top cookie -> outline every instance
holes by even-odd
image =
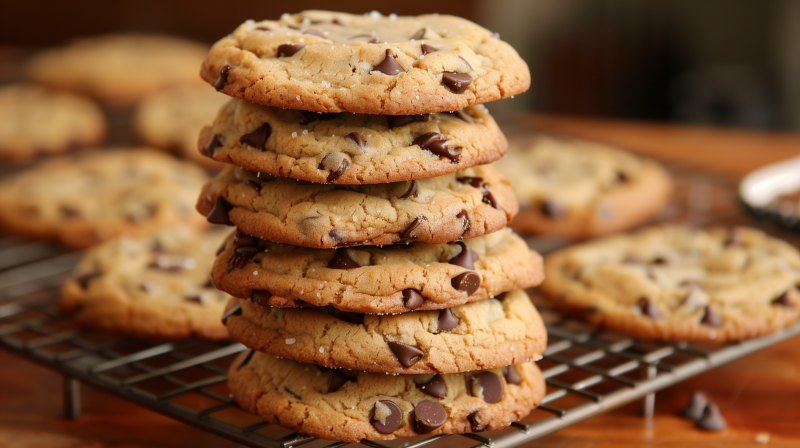
[[[167,87],[188,84],[198,84],[202,81],[198,78],[197,70],[207,49],[205,45],[182,39],[164,36],[133,34],[111,34],[77,40],[65,47],[47,50],[35,56],[28,65],[29,74],[37,81],[53,87],[84,93],[108,103],[119,105],[134,104],[147,95]]]
[[[320,11],[306,11],[293,15],[286,14],[276,21],[246,22],[213,46],[203,66],[201,76],[223,93],[258,104],[319,112],[347,112],[390,115],[420,114],[455,110],[516,95],[529,89],[530,75],[527,66],[512,47],[485,29],[465,19],[443,15],[427,15],[411,17],[383,16],[377,13],[358,15]]]

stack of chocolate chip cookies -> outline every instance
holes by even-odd
[[[233,397],[246,409],[271,422],[324,439],[351,441],[499,429],[529,413],[545,395],[542,375],[533,362],[545,350],[546,334],[542,321],[523,289],[537,285],[544,279],[541,258],[505,226],[519,209],[508,180],[489,164],[506,153],[507,141],[482,104],[526,91],[530,80],[526,65],[509,45],[479,26],[460,18],[436,15],[405,17],[309,11],[272,21],[246,22],[213,47],[202,68],[203,79],[234,98],[200,134],[199,149],[206,156],[229,165],[204,187],[196,208],[212,222],[238,227],[220,249],[212,273],[216,287],[234,296],[223,318],[231,337],[252,349],[233,364],[228,378]]]

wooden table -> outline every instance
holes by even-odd
[[[638,415],[639,405],[633,404],[594,418],[539,440],[530,446],[545,447],[588,447],[597,448],[655,446],[664,447],[735,447],[761,446],[763,442],[779,446],[800,446],[800,340],[795,338],[668,388],[657,394],[655,418],[648,421]],[[0,445],[45,448],[65,448],[113,446],[119,448],[168,447],[219,448],[237,445],[86,386],[83,390],[83,416],[76,422],[62,420],[61,379],[59,375],[5,352],[0,352]],[[592,120],[561,117],[520,115],[504,117],[502,121],[509,124],[509,128],[542,128],[604,141],[675,163],[739,176],[759,166],[800,154],[800,136],[702,127]],[[717,403],[728,422],[728,429],[714,434],[696,430],[690,422],[677,416],[695,390],[703,390]],[[28,444],[8,444],[7,440],[32,441]]]

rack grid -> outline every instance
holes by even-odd
[[[100,331],[80,328],[57,310],[58,287],[80,259],[81,252],[67,250],[53,244],[0,237],[0,346],[64,374],[65,417],[79,418],[81,381],[196,427],[249,447],[278,447],[335,448],[348,444],[315,439],[265,422],[239,408],[231,399],[225,380],[228,365],[246,347],[236,343],[196,341],[140,341]],[[548,347],[539,363],[547,383],[547,393],[539,409],[504,430],[485,433],[423,437],[390,442],[361,441],[369,447],[512,447],[521,445],[611,409],[644,398],[645,414],[652,411],[655,391],[800,333],[800,323],[770,336],[731,344],[667,343],[648,342],[590,329],[579,321],[559,315],[537,299],[533,297],[545,321],[549,336]],[[762,228],[798,246],[800,237],[755,222],[738,206],[734,181],[719,175],[671,167],[676,183],[676,197],[658,221],[691,223],[698,225],[749,225]],[[553,238],[534,238],[528,244],[543,253],[566,244]]]

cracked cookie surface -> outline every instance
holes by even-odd
[[[613,147],[594,142],[539,135],[528,142],[513,142],[506,157],[493,165],[505,175],[514,180],[512,187],[520,202],[520,212],[509,226],[523,234],[535,235],[542,234],[554,235],[572,239],[581,239],[628,230],[657,216],[668,203],[673,184],[668,173],[656,162]]]
[[[434,177],[498,160],[506,151],[507,141],[484,106],[469,107],[455,113],[442,113],[411,116],[389,116],[350,114],[325,114],[261,106],[235,99],[221,109],[212,126],[204,128],[194,153],[202,153],[216,161],[234,164],[250,170],[317,183],[366,184],[393,182]]]
[[[204,186],[197,203],[197,210],[211,222],[233,224],[244,233],[272,241],[314,248],[329,248],[353,245],[379,245],[413,241],[433,244],[475,237],[502,229],[519,208],[508,181],[490,166],[480,166],[429,179],[383,184],[348,186],[311,183],[256,173],[237,167],[229,166]]]
[[[800,316],[800,253],[791,245],[757,230],[741,227],[730,230],[721,228],[703,230],[677,226],[647,228],[632,234],[609,237],[554,252],[545,258],[545,280],[540,289],[556,307],[579,315],[594,325],[637,337],[664,340],[688,340],[721,342],[745,339],[772,333],[797,321]]]
[[[207,339],[228,339],[227,331],[221,320],[226,303],[230,296],[216,289],[210,281],[210,272],[216,249],[227,233],[226,228],[214,228],[204,232],[183,228],[164,229],[150,236],[136,238],[124,237],[107,242],[88,251],[71,275],[62,286],[61,308],[67,312],[74,312],[79,324],[142,338],[177,339],[196,337]]]
[[[55,239],[68,246],[79,248],[87,247],[121,235],[144,235],[158,228],[179,225],[201,228],[207,223],[191,209],[197,192],[207,178],[203,170],[193,164],[177,160],[162,152],[151,149],[134,149],[104,149],[53,159],[6,178],[0,184],[0,227],[9,232],[32,238]]]
[[[276,243],[250,237],[238,231],[229,237],[216,260],[212,273],[216,287],[236,297],[251,298],[256,294],[261,303],[278,307],[331,306],[344,311],[378,314],[449,308],[495,296],[505,292],[537,286],[543,279],[542,259],[538,254],[530,250],[524,241],[506,228],[497,232],[456,243],[444,243],[433,245],[418,243],[396,246],[363,246],[333,250],[314,249]],[[477,276],[475,283],[462,283],[458,280],[473,274]]]
[[[487,30],[465,19],[443,15],[402,16],[360,15],[322,11],[307,11],[292,15],[286,14],[276,21],[246,22],[213,46],[203,65],[200,76],[225,94],[257,104],[318,112],[346,112],[388,115],[420,114],[455,110],[512,96],[524,92],[530,86],[530,74],[527,66],[512,47]]]
[[[541,372],[533,362],[487,371],[434,375],[394,375],[329,369],[271,356],[260,352],[246,352],[236,359],[229,370],[228,383],[234,399],[246,410],[269,422],[323,439],[358,443],[360,439],[385,440],[429,434],[451,434],[500,429],[524,417],[540,404],[545,392],[545,384]]]
[[[259,305],[249,300],[232,298],[228,308],[238,303],[243,313],[228,318],[226,324],[232,338],[252,349],[276,356],[333,368],[343,368],[364,371],[412,374],[425,373],[451,373],[501,367],[540,358],[546,346],[546,331],[539,315],[525,292],[515,291],[492,298],[442,310],[409,312],[391,315],[345,313],[329,308],[277,308]]]

